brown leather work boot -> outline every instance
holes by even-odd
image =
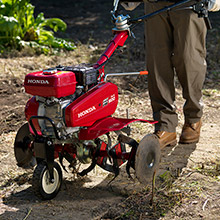
[[[201,120],[195,123],[185,123],[183,127],[179,142],[183,144],[198,143],[200,135],[200,130],[202,125],[202,121]]]
[[[159,131],[158,131],[155,131],[154,135],[155,133],[159,139],[160,147],[162,149],[167,146],[170,145],[172,146],[176,145],[177,141],[176,140],[176,132]]]

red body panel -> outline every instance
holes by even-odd
[[[116,85],[115,84],[103,82],[94,87],[86,93],[81,96],[73,102],[66,108],[65,113],[65,120],[67,127],[73,127],[90,126],[98,120],[105,117],[109,116],[115,112],[117,106],[118,100],[118,89]]]
[[[137,121],[153,124],[157,123],[157,121],[153,121],[141,119],[128,119],[120,118],[108,117],[98,121],[90,127],[86,129],[81,129],[79,134],[78,136],[80,140],[91,140],[96,138],[102,135],[107,133],[107,132],[119,130],[123,128],[129,124]]]
[[[41,72],[36,72],[30,73],[26,75],[24,85],[26,93],[33,94],[31,95],[36,95],[46,97],[50,97],[52,96],[57,98],[64,97],[75,93],[76,81],[75,75],[73,72],[67,71],[57,71],[56,73],[48,75],[43,73],[43,71],[39,71]]]
[[[38,110],[39,104],[36,100],[36,99],[35,95],[34,97],[30,98],[26,104],[25,109],[25,116],[27,121],[29,122],[30,117],[33,116],[37,116],[38,114]],[[38,120],[33,120],[33,124],[35,128],[39,135],[40,133],[41,135],[41,130],[39,125]],[[30,132],[33,133],[33,132],[30,126],[29,125]]]

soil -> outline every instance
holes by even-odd
[[[142,185],[135,179],[129,179],[123,166],[120,174],[112,183],[108,184],[114,176],[97,167],[84,178],[78,178],[70,172],[63,172],[63,184],[59,193],[52,201],[42,201],[33,194],[31,186],[32,169],[25,170],[16,166],[14,155],[13,144],[17,130],[25,123],[24,108],[27,101],[31,96],[25,93],[23,86],[23,79],[27,73],[55,66],[59,64],[70,65],[81,63],[94,63],[105,48],[112,36],[110,16],[111,2],[102,0],[65,1],[65,6],[62,1],[44,1],[36,0],[31,2],[36,6],[36,13],[43,11],[46,17],[60,17],[68,23],[68,30],[64,33],[59,33],[59,36],[73,39],[77,44],[77,49],[72,52],[65,52],[54,54],[49,56],[33,54],[30,50],[26,49],[21,52],[16,52],[1,56],[0,61],[0,155],[0,220],[29,219],[27,220],[53,219],[57,220],[62,219],[220,219],[220,118],[219,114],[220,104],[220,74],[219,61],[220,31],[219,12],[210,14],[213,29],[208,32],[207,41],[207,56],[208,70],[203,92],[204,96],[204,109],[203,124],[199,143],[186,145],[177,144],[173,147],[167,147],[163,150],[159,169],[157,173],[155,194],[153,203],[151,203],[151,185]],[[130,117],[152,119],[149,95],[147,91],[147,77],[108,78],[119,87],[119,104],[114,115],[118,117],[126,117],[126,109],[129,109]],[[138,71],[145,69],[143,25],[139,25],[135,30],[136,40],[130,38],[122,49],[117,51],[112,59],[106,67],[106,72],[115,72]],[[153,126],[139,123],[131,124],[133,138],[139,141],[146,135],[153,132]],[[177,131],[179,136],[184,122],[182,108],[184,101],[181,95],[181,89],[177,82],[176,95],[176,103],[179,116],[179,124]],[[132,15],[139,15],[143,13],[142,5]]]

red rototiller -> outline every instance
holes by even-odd
[[[27,122],[19,130],[15,138],[14,147],[15,156],[19,167],[36,166],[33,173],[32,184],[35,194],[43,199],[51,199],[55,197],[60,189],[62,181],[62,173],[60,164],[65,171],[63,163],[64,158],[69,164],[69,165],[80,176],[84,176],[89,172],[97,165],[106,170],[113,173],[117,176],[121,165],[126,163],[126,171],[130,177],[130,167],[134,168],[137,177],[142,183],[150,178],[159,164],[160,156],[160,148],[158,140],[155,135],[146,135],[139,144],[129,136],[130,132],[129,124],[133,122],[156,123],[155,121],[151,121],[140,119],[118,118],[112,116],[117,107],[118,101],[118,89],[116,85],[105,80],[108,75],[117,75],[146,74],[146,71],[135,73],[104,74],[104,67],[114,52],[117,48],[123,46],[131,31],[134,26],[145,19],[167,10],[168,10],[190,1],[186,0],[160,10],[154,13],[135,19],[131,19],[127,16],[120,15],[116,16],[116,12],[119,1],[115,1],[112,16],[115,26],[113,29],[114,37],[105,51],[94,65],[60,66],[37,72],[30,73],[26,75],[24,85],[26,93],[33,95],[28,101],[25,108],[25,114]],[[113,145],[109,133],[114,131],[118,136],[118,142]],[[77,164],[80,163],[89,164],[88,167],[80,172],[77,171]],[[130,146],[130,151],[127,151],[127,146]],[[54,160],[59,159],[59,164]],[[106,136],[105,141],[101,137]]]

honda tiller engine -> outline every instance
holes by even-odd
[[[136,121],[153,124],[157,122],[140,119],[119,118],[111,117],[117,108],[118,100],[118,89],[116,85],[110,82],[106,82],[107,75],[123,75],[146,74],[146,71],[135,73],[104,74],[104,66],[118,46],[123,46],[127,38],[130,34],[132,20],[129,20],[129,16],[114,16],[119,2],[115,1],[112,15],[115,25],[113,39],[99,59],[96,64],[90,66],[83,64],[75,66],[60,66],[37,72],[30,73],[26,75],[24,85],[26,93],[33,95],[27,102],[25,110],[25,114],[27,121],[19,130],[15,139],[14,148],[17,165],[23,168],[36,165],[33,176],[32,183],[35,194],[43,199],[51,199],[55,197],[60,189],[62,181],[62,174],[60,164],[64,170],[66,170],[63,164],[64,159],[69,162],[69,166],[80,176],[84,176],[89,172],[97,165],[110,172],[114,173],[116,177],[119,173],[119,167],[127,161],[126,170],[130,177],[130,167],[135,169],[137,178],[142,182],[146,181],[152,174],[159,163],[160,155],[160,149],[158,140],[155,135],[147,135],[139,144],[129,136],[130,132],[129,124]],[[118,135],[118,139],[117,143],[113,145],[109,132],[114,132]],[[89,164],[87,168],[79,172],[77,168],[79,163]],[[133,23],[138,22],[134,18]],[[55,162],[58,157],[59,163]]]

